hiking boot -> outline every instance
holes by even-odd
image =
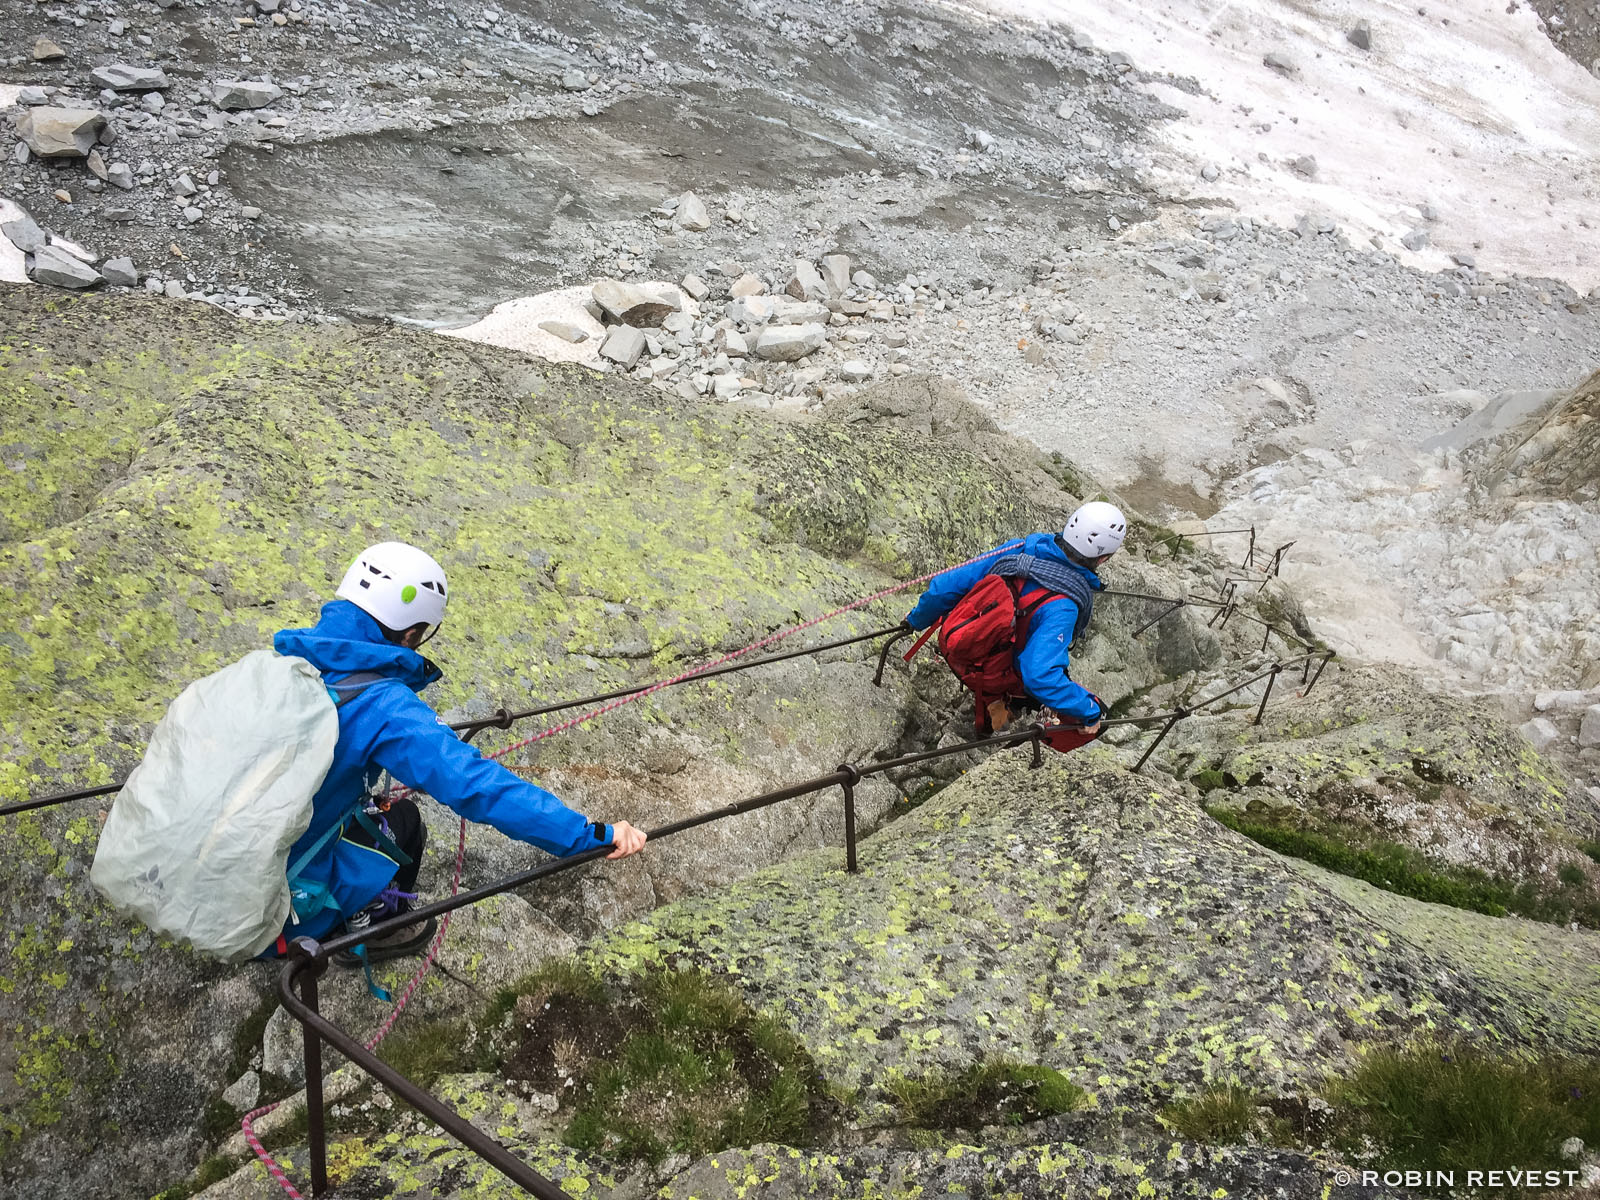
[[[385,904],[377,902],[352,915],[346,922],[346,932],[364,932],[377,923],[383,930],[363,943],[367,964],[418,954],[424,951],[437,931],[437,918],[429,917],[424,921],[402,922],[410,907],[409,902],[401,900],[394,915],[385,916]],[[332,960],[341,967],[352,968],[363,966],[362,957],[352,948],[335,952]]]

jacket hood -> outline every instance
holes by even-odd
[[[1074,560],[1062,549],[1057,535],[1048,533],[1040,533],[1031,535],[1025,539],[1023,551],[1036,557],[1048,558],[1072,568],[1084,576],[1092,590],[1098,592],[1104,590],[1105,584],[1094,570]]]
[[[417,692],[443,676],[438,667],[415,650],[389,642],[376,620],[349,601],[335,600],[323,605],[318,623],[310,629],[291,629],[279,631],[274,638],[274,648],[281,654],[301,657],[335,680],[357,671],[373,671],[400,680]]]

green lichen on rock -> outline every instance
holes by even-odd
[[[1593,801],[1562,770],[1529,747],[1489,703],[1440,694],[1416,678],[1388,667],[1331,667],[1310,695],[1296,704],[1270,706],[1260,726],[1221,730],[1236,742],[1206,764],[1243,782],[1258,781],[1291,795],[1313,796],[1326,785],[1386,777],[1396,778],[1418,801],[1437,801],[1446,785],[1456,788],[1481,809],[1513,819],[1592,836],[1600,816]],[[1297,675],[1283,679],[1285,688],[1299,685]]]
[[[1557,1035],[1596,1045],[1590,999],[1595,948],[1589,935],[1565,935],[1567,951],[1546,963],[1543,994],[1508,984],[1533,935],[1519,922],[1438,925],[1443,946],[1408,937],[1410,927],[1429,928],[1434,908],[1391,897],[1391,908],[1359,912],[1339,890],[1215,824],[1178,788],[1130,775],[1105,752],[1080,753],[1030,773],[1024,753],[998,755],[866,843],[858,877],[842,875],[833,856],[815,855],[765,871],[716,896],[672,904],[600,941],[592,952],[615,969],[685,963],[729,974],[758,1004],[779,1006],[831,1080],[866,1089],[863,1112],[890,1121],[893,1100],[882,1091],[888,1072],[951,1069],[1000,1055],[1045,1063],[1094,1094],[1101,1109],[1229,1080],[1272,1091],[1311,1081],[1347,1063],[1347,1044],[1435,1029],[1535,1042]],[[1499,965],[1474,971],[1473,958]]]

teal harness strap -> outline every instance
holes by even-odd
[[[381,826],[366,810],[364,802],[351,813],[356,822],[372,837],[377,848],[400,865],[410,865],[414,860],[403,852],[383,830]]]
[[[352,952],[361,962],[363,968],[366,985],[370,994],[376,999],[385,1004],[392,1002],[392,993],[387,989],[377,984],[374,978],[372,965],[368,957],[366,945],[364,943],[353,948]]]

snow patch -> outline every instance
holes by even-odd
[[[591,285],[582,285],[509,300],[497,305],[476,323],[460,328],[438,330],[444,335],[525,352],[552,362],[571,362],[597,368],[602,366],[598,350],[605,333],[604,327],[583,307],[590,294]],[[590,335],[586,341],[573,343],[539,328],[539,323],[552,320],[563,321],[585,330]]]
[[[25,254],[6,237],[0,233],[0,282],[13,283],[26,283],[30,282],[25,270]],[[0,225],[19,219],[26,215],[18,205],[0,196]],[[0,94],[0,106],[3,106],[3,94]]]
[[[982,0],[992,12],[1066,23],[1102,50],[1127,52],[1138,72],[1199,81],[1200,96],[1157,81],[1149,90],[1187,115],[1154,130],[1166,149],[1150,182],[1181,198],[1214,198],[1285,227],[1302,214],[1333,216],[1356,244],[1373,239],[1411,265],[1430,270],[1449,266],[1449,253],[1473,253],[1481,270],[1560,278],[1581,291],[1600,284],[1593,198],[1600,183],[1600,83],[1549,43],[1531,6],[1495,0],[1461,0],[1419,7],[1414,0],[1377,0],[1309,5],[1291,0],[1090,0]],[[1359,18],[1371,22],[1371,49],[1363,52],[1345,38]],[[1415,254],[1398,241],[1417,228],[1428,234],[1430,244]],[[1290,76],[1264,65],[1266,54],[1284,54],[1297,70]],[[1292,165],[1308,154],[1317,161],[1310,178]],[[1208,163],[1221,170],[1213,183],[1199,176]]]

